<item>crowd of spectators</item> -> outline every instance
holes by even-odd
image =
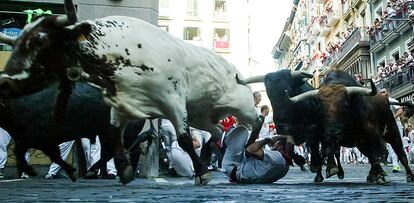
[[[395,29],[398,25],[398,19],[404,18],[408,17],[410,12],[413,10],[413,6],[414,2],[411,0],[391,0],[387,2],[386,10],[383,10],[381,16],[375,19],[373,25],[368,28],[368,34],[370,37],[371,41],[375,42],[380,40],[383,38],[384,34]]]
[[[407,79],[411,81],[414,79],[413,77],[414,61],[414,51],[410,53],[406,52],[396,61],[391,61],[387,64],[383,63],[378,65],[377,68],[377,73],[378,74],[373,77],[374,82],[378,84],[379,83],[396,74],[404,72],[408,69],[408,74]]]

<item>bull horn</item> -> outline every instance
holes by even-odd
[[[313,78],[314,76],[315,75],[302,71],[292,71],[291,74],[292,79],[298,79],[309,78]]]
[[[65,26],[67,26],[72,25],[76,23],[78,18],[77,16],[75,7],[72,0],[64,0],[64,7],[66,15],[62,15],[57,17],[56,21],[56,25]]]
[[[238,75],[236,75],[237,84],[238,83],[244,85],[251,83],[255,83],[264,82],[264,79],[265,75],[256,76],[245,79],[240,79]]]
[[[0,42],[2,42],[12,46],[16,44],[15,43],[17,38],[15,37],[11,37],[7,35],[0,32]]]
[[[369,89],[361,87],[346,87],[348,94],[353,95],[373,96],[375,96],[377,94],[377,90],[375,85],[371,78],[370,80],[371,85],[371,89]]]
[[[312,91],[308,91],[298,95],[291,98],[290,99],[288,95],[287,95],[289,99],[292,103],[296,103],[304,100],[308,98],[315,97],[317,96],[319,90],[310,90]]]

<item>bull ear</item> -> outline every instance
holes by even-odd
[[[77,16],[75,7],[72,0],[65,0],[64,3],[64,7],[66,15],[58,16],[56,19],[56,25],[61,26],[67,26],[72,25],[76,23],[78,18]]]
[[[68,27],[65,28],[65,29],[69,35],[70,39],[72,40],[76,40],[79,42],[83,41],[88,39],[90,34],[92,31],[92,26],[88,23],[84,22],[74,26]]]
[[[14,46],[17,38],[15,37],[11,37],[0,32],[0,42],[2,42],[13,46],[13,44]]]

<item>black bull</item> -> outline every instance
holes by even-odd
[[[74,182],[76,180],[74,168],[61,159],[59,148],[60,143],[84,137],[94,140],[98,134],[102,146],[101,155],[101,159],[91,167],[89,171],[93,171],[105,165],[108,160],[116,154],[115,161],[122,182],[125,183],[129,180],[124,180],[122,173],[129,165],[127,158],[124,153],[119,130],[110,124],[110,107],[103,102],[100,91],[87,84],[75,83],[73,89],[73,93],[69,96],[67,113],[62,122],[56,123],[53,116],[55,101],[59,91],[56,84],[36,93],[15,99],[5,99],[1,100],[0,111],[0,126],[10,133],[15,142],[15,151],[18,173],[25,172],[30,175],[37,175],[31,166],[30,167],[24,158],[25,152],[30,148],[34,148],[42,150],[54,162],[60,165]],[[133,128],[137,132],[124,134],[129,140],[139,132],[142,127],[143,122],[137,122],[134,124],[130,124],[127,129]]]
[[[327,73],[326,77],[319,89],[311,91],[306,94],[299,95],[291,99],[293,103],[308,98],[314,98],[319,100],[320,105],[317,116],[322,120],[324,132],[323,139],[330,144],[326,147],[335,148],[341,146],[352,147],[356,147],[368,158],[371,165],[371,169],[367,178],[367,181],[381,184],[385,182],[385,173],[381,167],[379,160],[386,150],[384,141],[389,142],[406,170],[408,182],[414,181],[414,177],[408,165],[406,154],[404,152],[400,135],[393,114],[390,109],[388,98],[377,94],[375,86],[371,80],[371,89],[364,88],[351,76],[345,72],[336,70]],[[327,151],[333,153],[332,149]]]
[[[321,142],[320,136],[322,133],[321,123],[318,117],[315,115],[318,104],[316,99],[310,98],[295,104],[290,102],[287,97],[286,94],[292,97],[302,93],[314,90],[314,88],[302,79],[305,78],[314,76],[303,72],[292,71],[285,69],[276,72],[244,80],[239,80],[239,83],[245,84],[257,82],[264,82],[268,96],[272,106],[273,112],[273,118],[278,134],[291,135],[294,139],[296,144],[300,144],[306,142],[308,147],[311,152],[311,167],[312,171],[316,170],[317,174],[315,178],[315,182],[320,182],[324,179],[321,173],[321,168],[323,160],[319,152],[319,145]],[[338,173],[340,177],[344,175],[339,173]]]

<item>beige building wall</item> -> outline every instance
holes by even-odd
[[[223,18],[215,17],[216,7],[216,0],[197,0],[197,16],[193,16],[186,14],[191,10],[187,0],[160,0],[159,10],[160,12],[158,24],[170,33],[178,38],[183,39],[185,35],[184,30],[185,27],[196,27],[200,28],[200,40],[185,40],[189,43],[207,48],[216,52],[235,65],[245,77],[249,73],[248,68],[248,37],[247,33],[248,29],[247,18],[247,2],[243,0],[230,0],[220,1],[221,2],[225,2],[226,13],[220,16],[227,16]],[[214,48],[215,29],[228,29],[228,36],[229,48],[219,49]]]

